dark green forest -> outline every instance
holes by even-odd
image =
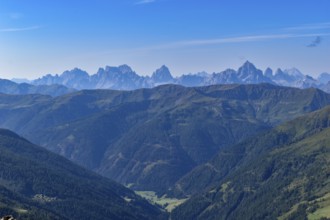
[[[0,216],[11,214],[19,219],[89,219],[93,218],[98,219],[154,219],[163,214],[158,208],[151,205],[128,189],[116,183],[84,169],[63,158],[34,145],[15,134],[7,130],[0,130],[0,192]]]

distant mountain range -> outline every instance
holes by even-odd
[[[228,69],[222,72],[209,74],[204,72],[193,74],[188,74],[177,77],[173,77],[168,68],[164,65],[158,69],[150,76],[140,76],[127,65],[122,65],[118,67],[110,67],[100,68],[96,74],[90,75],[86,72],[80,69],[76,68],[70,71],[66,71],[59,75],[46,75],[38,79],[30,81],[19,79],[12,79],[18,83],[25,82],[38,86],[43,85],[61,85],[78,90],[85,89],[104,89],[127,90],[132,90],[142,88],[150,88],[164,84],[175,84],[192,87],[193,86],[204,86],[218,84],[248,84],[269,83],[282,86],[286,86],[300,88],[306,88],[313,87],[321,89],[330,93],[330,73],[323,73],[316,79],[308,75],[305,75],[295,68],[283,70],[279,69],[275,71],[269,68],[263,71],[255,67],[251,62],[247,61],[238,70]]]

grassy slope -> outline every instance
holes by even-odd
[[[136,191],[137,194],[146,199],[153,204],[157,204],[168,212],[170,212],[175,208],[185,202],[188,199],[183,199],[171,198],[167,197],[167,195],[166,194],[161,197],[158,197],[156,193],[152,191]]]
[[[283,219],[304,219],[308,216],[311,220],[314,216],[323,217],[328,217],[329,204],[327,200],[323,200],[330,190],[330,106],[322,110],[297,119],[276,128],[271,131],[238,145],[224,152],[220,152],[219,156],[210,162],[218,169],[218,173],[223,174],[221,178],[213,182],[213,186],[199,196],[195,196],[173,211],[172,219],[236,219],[243,215],[245,219],[275,219],[279,217]]]

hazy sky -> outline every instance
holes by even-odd
[[[138,74],[149,75],[163,64],[167,65],[174,75],[200,71],[219,72],[227,68],[238,68],[247,59],[261,69],[268,67],[277,68],[287,68],[296,67],[304,73],[315,76],[322,72],[330,72],[330,0],[78,0],[0,0],[0,78],[35,78],[48,73],[59,73],[78,66],[93,75],[99,67],[129,64]]]

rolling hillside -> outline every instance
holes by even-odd
[[[257,85],[221,85],[205,87],[187,88],[181,86],[171,85],[160,86],[152,89],[144,89],[133,91],[86,90],[54,98],[39,95],[19,96],[0,95],[0,126],[13,130],[35,143],[62,155],[83,166],[138,190],[150,190],[161,194],[165,192],[183,176],[197,166],[207,162],[223,147],[233,145],[243,140],[282,122],[323,107],[330,103],[330,95],[316,89],[309,89],[303,90],[276,86],[267,84]]]
[[[186,202],[173,211],[172,219],[240,219],[243,215],[245,219],[323,219],[330,218],[330,128],[330,106],[320,110],[286,123],[270,131],[227,149],[221,150],[218,155],[205,165],[195,169],[192,173],[185,177],[185,181],[192,183],[200,189],[207,189],[202,193],[193,196]]]

